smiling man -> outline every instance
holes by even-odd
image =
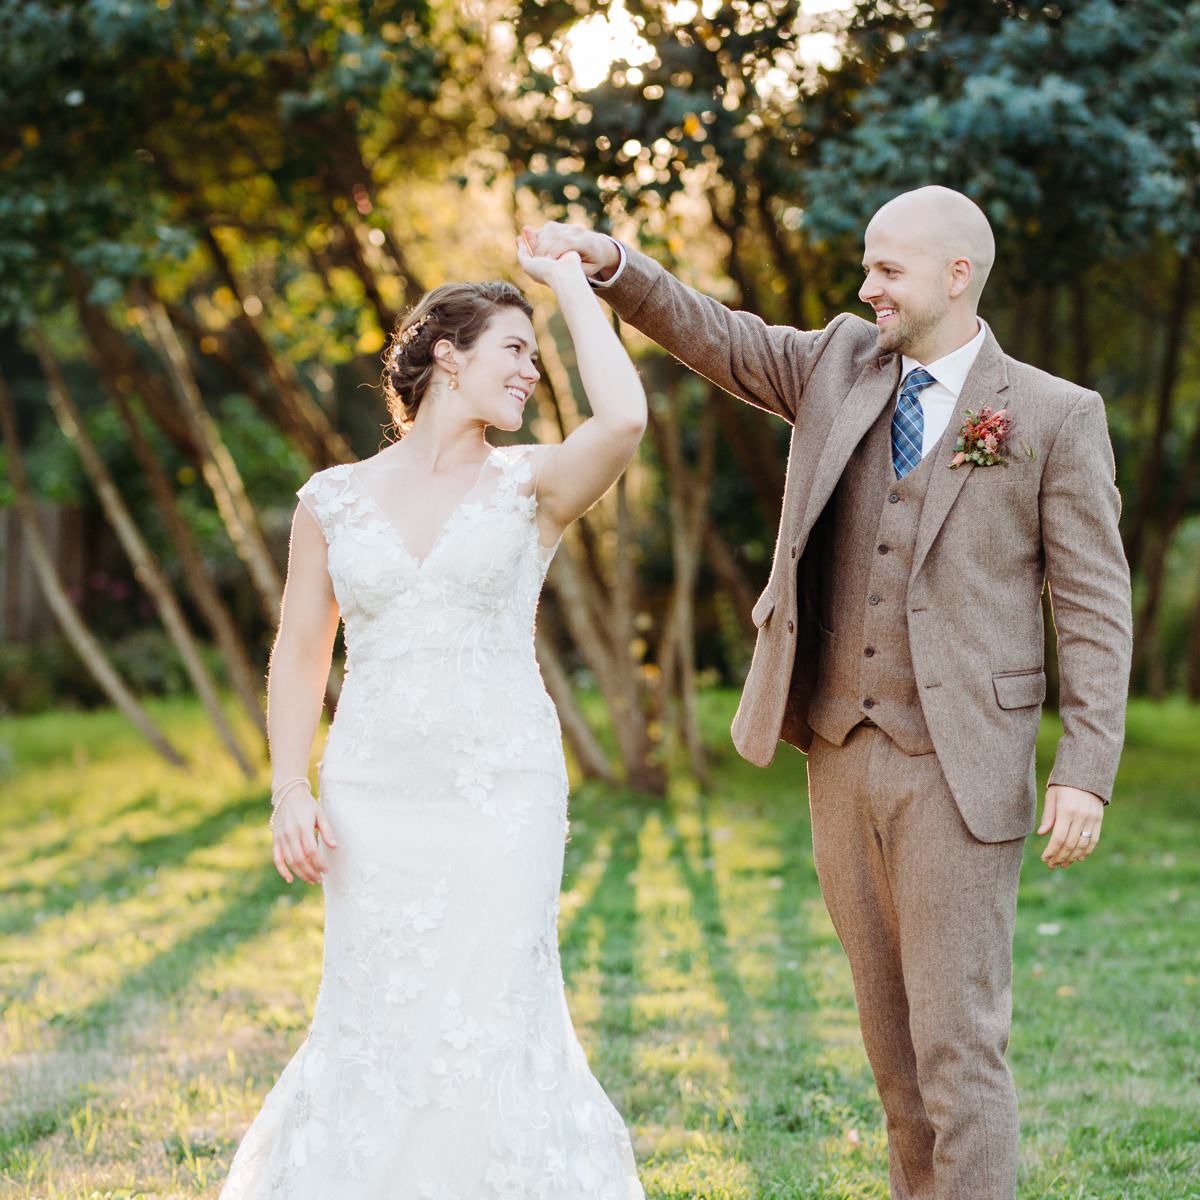
[[[594,232],[551,222],[536,235],[539,253],[576,252],[616,313],[719,386],[793,425],[787,482],[771,577],[751,616],[760,632],[732,735],[741,755],[766,767],[781,738],[807,753],[815,862],[827,906],[852,968],[864,1041],[887,1117],[892,1195],[898,1200],[1013,1200],[1017,1165],[1017,1100],[1005,1059],[1011,1021],[1012,940],[1022,850],[1035,816],[1034,743],[1046,690],[1041,595],[1049,585],[1057,630],[1063,727],[1038,832],[1050,837],[1041,858],[1053,869],[1079,862],[1096,848],[1123,741],[1131,633],[1129,577],[1118,532],[1119,500],[1102,402],[1098,394],[1007,357],[976,310],[995,254],[988,219],[969,198],[939,186],[899,195],[876,213],[866,230],[861,295],[876,320],[842,313],[820,332],[768,325],[686,287],[645,255]]]

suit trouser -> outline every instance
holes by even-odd
[[[984,844],[969,834],[934,754],[907,756],[879,728],[859,726],[840,748],[816,736],[808,760],[815,862],[826,905],[851,965],[863,1038],[886,1115],[892,1196],[897,1200],[1014,1200],[1017,1160],[1017,1097],[1005,1059],[1011,1021],[1012,948],[1017,890],[1024,840]]]

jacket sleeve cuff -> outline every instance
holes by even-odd
[[[1096,760],[1086,761],[1084,756],[1063,753],[1060,749],[1049,777],[1048,786],[1067,786],[1091,793],[1099,798],[1106,807],[1110,803],[1113,792],[1115,772],[1110,773],[1099,768]]]

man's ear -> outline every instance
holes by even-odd
[[[968,290],[972,275],[972,267],[970,261],[965,258],[957,258],[950,263],[951,278],[950,283],[950,297],[956,299]]]

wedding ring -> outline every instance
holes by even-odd
[[[1083,831],[1080,835],[1081,838],[1088,838],[1092,837],[1091,831]]]

